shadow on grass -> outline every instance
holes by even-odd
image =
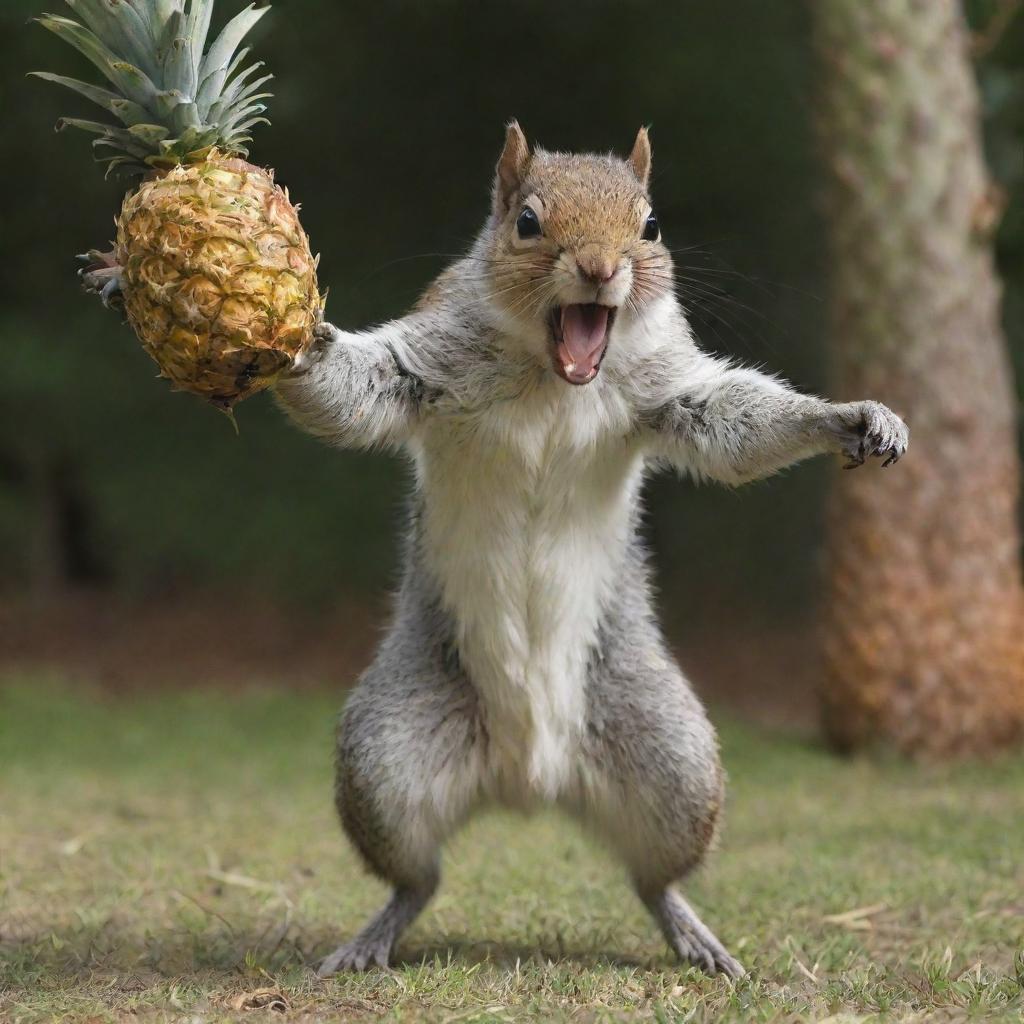
[[[623,956],[615,952],[546,945],[532,946],[494,941],[477,941],[465,938],[456,938],[449,941],[404,949],[400,945],[394,967],[411,968],[438,963],[445,964],[458,961],[467,966],[486,963],[513,970],[519,965],[527,963],[542,964],[567,961],[581,967],[591,969],[603,968],[658,969],[678,962],[666,956],[664,964],[645,958]]]
[[[35,928],[33,935],[10,939],[0,925],[0,986],[22,987],[35,984],[42,976],[56,984],[95,980],[97,975],[131,984],[142,977],[169,979],[200,974],[208,984],[220,976],[225,984],[237,982],[239,975],[254,970],[273,973],[314,972],[322,959],[346,938],[347,932],[303,932],[292,927],[286,933],[268,936],[266,930],[220,932],[201,935],[183,934],[179,931],[139,933],[124,933],[112,927],[86,930],[65,926]],[[618,952],[550,942],[536,946],[455,936],[417,945],[399,946],[392,967],[396,969],[458,965],[467,969],[483,963],[514,971],[520,966],[568,963],[584,969],[662,970],[678,966],[684,972],[687,968],[667,954],[655,959],[622,955]]]

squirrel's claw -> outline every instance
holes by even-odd
[[[855,421],[842,431],[840,445],[842,453],[848,460],[844,465],[843,469],[855,469],[865,464],[869,457],[881,458],[883,468],[893,465],[906,453],[909,442],[909,432],[903,420],[886,407],[876,402],[854,403]]]
[[[338,330],[334,325],[321,318],[313,329],[313,348],[321,348],[326,345],[331,343],[335,340]]]
[[[855,445],[843,451],[848,461],[844,463],[842,468],[846,470],[856,469],[863,465],[866,460],[865,444],[863,438]]]
[[[122,280],[122,268],[117,262],[113,252],[103,253],[93,249],[88,253],[80,255],[78,259],[85,264],[78,272],[85,292],[97,295],[107,308],[123,308],[123,296],[121,292]]]
[[[116,276],[112,275],[102,287],[100,293],[101,300],[107,308],[112,308],[116,301],[118,305],[123,304],[123,298],[121,295],[121,280],[120,271],[116,271]]]
[[[338,333],[338,329],[325,320],[321,318],[314,327],[312,340],[308,348],[294,358],[290,367],[285,371],[287,376],[302,375],[321,359],[327,346],[335,340]]]

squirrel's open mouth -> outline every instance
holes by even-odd
[[[597,304],[573,304],[553,309],[550,319],[554,346],[553,359],[555,371],[569,383],[575,385],[586,385],[597,377],[608,343],[608,338],[616,313],[616,308]]]

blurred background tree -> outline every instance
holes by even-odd
[[[970,61],[972,43],[959,0],[831,0],[813,6],[822,83],[819,117],[830,185],[828,212],[834,274],[832,339],[837,354],[838,390],[846,398],[874,395],[902,413],[912,425],[914,456],[892,474],[842,474],[832,495],[828,536],[830,598],[824,702],[827,731],[842,748],[884,741],[911,752],[983,751],[1018,739],[1024,726],[1024,605],[1020,562],[1017,400],[1001,319],[1001,290],[992,254],[992,239],[1003,212],[1005,189],[992,180],[984,163],[978,91]],[[976,45],[991,46],[1015,4],[1002,4]]]
[[[800,3],[594,1],[583,20],[573,5],[526,0],[514,7],[438,2],[280,0],[255,35],[256,52],[277,75],[271,127],[258,133],[253,156],[274,167],[303,207],[336,323],[352,328],[399,314],[480,227],[505,120],[518,116],[531,138],[551,148],[627,149],[641,122],[653,125],[656,209],[677,261],[680,291],[705,346],[780,372],[810,390],[826,390],[825,232],[816,201],[821,181],[812,118],[816,95],[809,9]],[[266,609],[299,623],[276,648],[281,664],[307,656],[311,633],[364,633],[392,579],[405,479],[402,465],[378,456],[331,452],[292,430],[266,397],[239,408],[240,437],[210,408],[168,392],[128,330],[78,292],[73,254],[107,241],[125,183],[103,180],[82,140],[51,134],[56,117],[88,109],[24,73],[41,68],[83,76],[90,68],[26,18],[61,6],[57,0],[7,0],[0,8],[0,101],[7,121],[0,142],[0,242],[5,270],[0,285],[0,657],[80,651],[71,640],[140,645],[152,620],[171,621],[163,661],[180,667],[202,643],[268,660]],[[649,486],[649,522],[668,628],[697,672],[723,692],[764,704],[798,681],[798,705],[812,708],[820,542],[829,466],[823,461],[735,493],[659,477]],[[1006,325],[1017,353],[1024,326],[1019,276],[1024,240],[1017,181],[1022,126],[1019,81],[1024,64],[1024,36],[1015,22],[982,64],[993,160],[1013,199],[1000,236],[999,262],[1010,275]],[[979,0],[971,18],[987,24],[993,5]],[[920,456],[920,444],[885,484]],[[221,20],[240,5],[220,0]]]

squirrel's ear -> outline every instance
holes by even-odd
[[[632,150],[628,159],[629,166],[645,190],[648,184],[651,168],[652,156],[649,135],[646,127],[640,127]]]
[[[527,140],[517,121],[513,120],[507,126],[505,144],[497,166],[494,190],[494,211],[499,216],[504,216],[508,211],[511,200],[520,187],[526,172],[530,156]]]

